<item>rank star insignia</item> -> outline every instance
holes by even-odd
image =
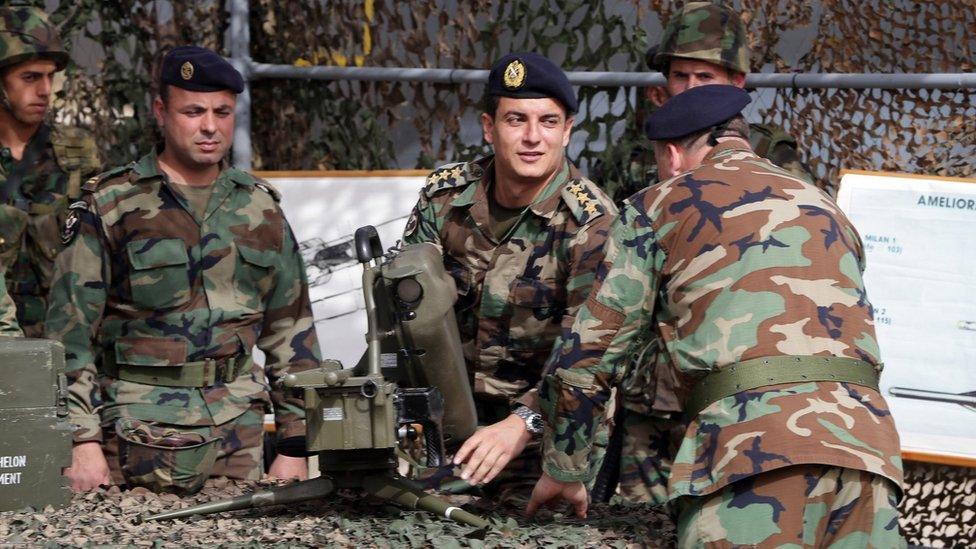
[[[526,73],[524,64],[518,60],[514,60],[505,67],[503,75],[503,83],[506,88],[511,89],[518,89],[524,84]]]
[[[598,209],[595,203],[589,203],[585,205],[584,211],[589,214],[593,215],[597,214],[599,210]]]
[[[185,80],[189,80],[193,77],[194,71],[194,67],[191,62],[187,61],[182,65],[180,70],[181,72],[181,77]]]

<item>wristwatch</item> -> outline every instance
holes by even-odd
[[[525,405],[521,405],[513,410],[513,413],[524,420],[527,429],[530,434],[537,435],[543,433],[543,423],[541,415]]]

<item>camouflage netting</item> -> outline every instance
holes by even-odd
[[[906,462],[905,493],[900,506],[903,514],[901,525],[905,536],[912,543],[928,547],[976,547],[976,469],[914,462]]]
[[[543,52],[569,70],[632,70],[639,67],[647,42],[657,40],[661,22],[682,3],[670,0],[618,0],[610,3],[581,0],[418,0],[410,2],[387,0],[296,2],[250,1],[251,56],[259,62],[312,65],[486,68],[492,59],[511,50],[528,49]],[[483,86],[267,80],[253,83],[253,124],[254,166],[260,169],[363,169],[424,167],[484,150],[477,122]],[[229,23],[222,0],[134,0],[122,2],[34,0],[54,10],[52,21],[62,24],[76,61],[59,96],[60,118],[93,129],[110,164],[126,162],[151,145],[155,134],[150,109],[152,70],[165,47],[191,42],[227,51],[223,37]],[[972,0],[890,0],[791,2],[780,0],[737,0],[749,28],[754,71],[803,72],[970,72],[976,56],[976,7]],[[976,177],[976,90],[760,90],[748,113],[750,120],[777,123],[793,133],[817,178],[835,180],[840,169],[890,170],[935,175]],[[923,543],[973,543],[973,470],[910,463],[905,525],[912,541]],[[640,92],[624,88],[581,88],[581,107],[571,153],[584,164],[630,149]],[[111,513],[93,503],[90,509]]]
[[[267,63],[426,67],[484,68],[500,54],[524,48],[543,52],[570,70],[631,70],[638,67],[648,40],[657,41],[660,24],[681,2],[666,0],[618,0],[612,3],[577,0],[424,0],[407,3],[385,0],[301,3],[260,0],[251,3],[251,57]],[[254,167],[262,169],[361,169],[426,167],[483,150],[477,121],[482,85],[266,80],[253,83]],[[754,70],[789,72],[971,72],[976,45],[976,9],[971,0],[947,0],[921,3],[905,0],[786,2],[779,0],[738,0],[750,30]],[[840,168],[904,171],[937,175],[972,176],[976,170],[976,99],[972,90],[761,90],[749,118],[781,125],[795,135],[817,177],[835,179]],[[191,42],[221,48],[228,20],[221,0],[113,3],[84,0],[62,3],[53,20],[62,21],[70,13],[67,36],[84,68],[73,68],[62,95],[62,117],[97,129],[104,150],[113,162],[124,161],[150,144],[153,134],[148,88],[152,67],[164,47]],[[571,152],[585,166],[606,155],[608,139],[627,149],[639,94],[628,88],[581,88],[581,112]]]
[[[457,496],[453,502],[489,518],[493,527],[486,531],[459,525],[422,512],[412,512],[363,497],[361,493],[343,492],[326,499],[298,504],[137,525],[132,522],[140,514],[151,514],[240,495],[253,489],[256,483],[212,478],[199,495],[181,499],[172,494],[156,495],[142,488],[122,492],[116,487],[74,497],[70,506],[59,510],[49,508],[41,512],[0,512],[0,546],[42,546],[207,546],[252,547],[270,545],[286,547],[437,547],[441,548],[482,547],[636,547],[662,548],[674,546],[674,526],[665,515],[647,506],[594,506],[587,521],[545,511],[534,522],[518,515],[517,510]]]

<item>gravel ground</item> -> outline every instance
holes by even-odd
[[[441,549],[456,547],[671,547],[674,543],[674,527],[667,515],[649,506],[618,504],[594,506],[586,522],[560,513],[543,512],[533,521],[519,515],[520,509],[464,496],[453,496],[452,502],[492,520],[492,527],[486,531],[458,525],[423,512],[405,511],[393,505],[364,497],[362,493],[345,491],[321,500],[286,507],[282,506],[136,525],[134,519],[141,514],[158,512],[236,496],[271,484],[212,479],[199,494],[184,499],[170,494],[156,495],[144,489],[120,490],[116,487],[85,494],[76,494],[68,507],[34,512],[30,509],[0,513],[0,546],[41,546],[122,545],[163,547],[170,546],[284,546],[437,547]]]

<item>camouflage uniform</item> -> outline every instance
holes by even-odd
[[[487,194],[494,172],[492,155],[475,162],[449,165],[435,170],[429,177],[405,231],[404,243],[433,242],[443,247],[445,266],[456,282],[458,294],[455,310],[469,375],[473,377],[474,396],[479,409],[479,423],[488,424],[502,420],[519,404],[538,410],[537,384],[544,364],[560,331],[570,326],[574,315],[588,293],[596,267],[602,260],[604,243],[616,209],[609,199],[568,161],[539,195],[505,237],[497,240],[490,229]],[[529,488],[540,472],[538,445],[523,452],[522,459],[510,463],[503,475],[519,471],[521,479]]]
[[[15,305],[7,293],[2,271],[0,273],[0,336],[20,336],[22,333],[17,323]]]
[[[626,149],[615,150],[608,153],[609,162],[599,162],[593,169],[592,178],[618,206],[622,206],[624,200],[648,186],[658,181],[657,167],[652,144],[641,134],[625,143],[638,143],[629,149],[629,155],[625,155]],[[756,154],[789,171],[793,176],[804,180],[821,188],[831,196],[836,196],[836,190],[833,184],[816,181],[808,167],[800,158],[796,141],[781,129],[771,125],[752,123],[750,127],[749,142]]]
[[[603,414],[609,388],[623,380],[633,354],[655,339],[652,410],[684,412],[703,375],[748,360],[767,357],[850,357],[880,368],[871,310],[861,279],[864,257],[859,235],[833,201],[822,192],[767,162],[734,141],[717,145],[699,167],[631,196],[613,228],[594,289],[577,316],[570,335],[558,342],[541,388],[543,414],[546,418],[544,470],[559,481],[585,480],[590,473],[587,460],[594,420]],[[669,497],[685,509],[679,520],[689,525],[688,515],[732,494],[730,509],[769,507],[760,519],[769,522],[768,531],[777,531],[780,507],[817,510],[815,481],[806,492],[776,488],[771,496],[751,487],[770,481],[769,472],[797,465],[827,465],[831,475],[846,475],[845,469],[864,471],[876,497],[857,501],[875,515],[877,528],[863,535],[884,547],[900,544],[896,521],[886,521],[902,480],[899,442],[891,414],[878,390],[844,382],[810,382],[769,385],[714,401],[689,421],[670,473]],[[707,508],[725,524],[727,512],[713,506]],[[678,537],[693,545],[695,532],[685,529]],[[834,516],[826,531],[843,527],[842,516]],[[766,543],[760,539],[739,540],[727,538],[730,543]],[[825,532],[811,529],[812,537]]]
[[[669,435],[682,431],[681,422],[673,413],[650,410],[646,403],[653,399],[654,387],[646,382],[647,373],[636,367],[620,391],[620,409],[615,428],[623,431],[615,436],[621,443],[619,466],[619,491],[626,500],[663,503],[667,496],[666,484],[674,449],[681,438],[669,441]],[[649,49],[646,61],[649,68],[667,73],[670,59],[685,59],[708,62],[734,72],[749,73],[749,52],[745,26],[735,12],[728,8],[706,2],[692,2],[687,4],[670,19],[663,32],[659,46]],[[640,131],[640,137],[626,141],[634,144],[627,157],[617,152],[609,153],[618,163],[600,166],[594,178],[619,206],[630,196],[659,180],[652,143]],[[831,196],[835,196],[836,190],[832,183],[816,181],[809,169],[801,159],[794,139],[779,127],[765,124],[750,124],[749,141],[754,152],[806,182],[817,185]],[[643,106],[654,108],[650,101],[640,98]],[[616,464],[606,464],[610,469]]]
[[[0,269],[6,273],[7,287],[16,305],[20,325],[29,337],[41,337],[54,259],[62,247],[58,234],[66,213],[67,205],[79,196],[81,182],[101,169],[93,137],[85,130],[42,124],[27,145],[22,159],[15,161],[9,148],[0,147]],[[34,8],[0,8],[0,70],[37,57],[54,60],[59,71],[67,64],[67,56],[54,26],[49,23],[45,14]],[[6,104],[6,97],[0,88],[0,99]]]
[[[70,244],[57,260],[48,316],[48,335],[65,343],[70,410],[75,442],[111,440],[106,430],[116,418],[128,417],[170,425],[218,430],[234,420],[246,433],[260,429],[260,410],[273,401],[279,437],[305,435],[303,400],[265,381],[266,370],[272,382],[288,373],[317,366],[320,356],[310,308],[305,273],[294,237],[277,203],[277,191],[252,175],[227,167],[217,177],[205,216],[199,220],[186,200],[159,169],[153,153],[132,164],[104,173],[83,185],[83,199],[72,205],[65,231]],[[244,469],[223,474],[253,478],[259,474],[260,460]],[[266,369],[254,364],[249,356],[255,344],[266,353]],[[239,433],[223,443],[242,447]],[[203,381],[175,382],[195,375]],[[117,464],[110,464],[117,479]],[[260,456],[252,447],[249,455]]]
[[[44,319],[55,257],[63,249],[58,232],[67,212],[67,204],[79,197],[82,178],[90,177],[100,169],[93,138],[83,130],[59,127],[52,128],[42,125],[24,151],[36,148],[38,153],[29,166],[13,159],[8,148],[0,147],[0,185],[7,185],[11,174],[17,173],[19,185],[9,189],[6,204],[0,204],[0,264],[5,270],[9,292],[17,307],[17,315],[22,327],[29,337],[42,337],[44,330]]]

